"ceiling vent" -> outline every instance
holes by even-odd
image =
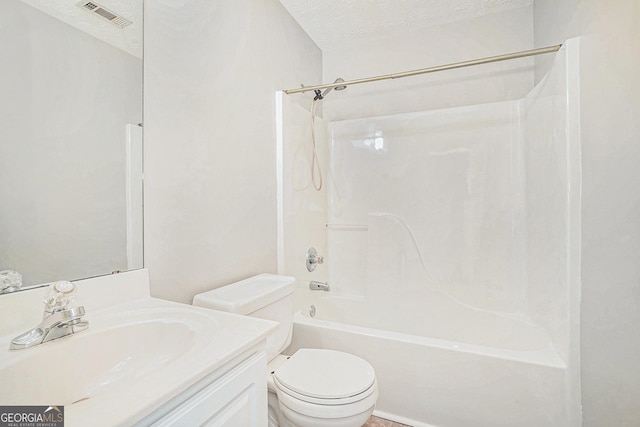
[[[78,2],[78,6],[90,12],[95,14],[104,19],[110,22],[114,25],[120,28],[124,28],[133,22],[107,9],[99,4],[95,2],[87,1],[83,1],[79,3]]]

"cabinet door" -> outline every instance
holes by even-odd
[[[263,427],[267,425],[267,409],[266,358],[264,352],[260,352],[253,355],[212,383],[190,399],[153,425],[157,427],[166,427],[170,426],[179,427],[212,426],[237,427]]]

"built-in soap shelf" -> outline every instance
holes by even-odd
[[[326,225],[327,229],[331,230],[342,231],[368,231],[368,227],[367,225],[359,224],[339,224],[327,223]]]

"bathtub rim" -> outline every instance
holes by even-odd
[[[374,337],[386,340],[398,341],[403,343],[414,344],[445,350],[470,353],[478,356],[489,357],[542,366],[567,370],[567,366],[555,350],[551,342],[542,350],[516,350],[502,349],[439,339],[377,329],[354,325],[328,320],[312,318],[301,310],[297,310],[294,314],[293,321],[295,323],[327,330],[336,330]]]

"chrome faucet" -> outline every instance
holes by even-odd
[[[81,319],[85,314],[85,310],[83,306],[68,308],[68,305],[74,300],[75,292],[75,287],[72,283],[64,281],[60,281],[52,284],[49,288],[46,296],[44,300],[45,305],[42,323],[34,328],[16,337],[11,341],[10,350],[16,350],[31,347],[76,333],[86,330],[89,326],[88,322]]]
[[[326,292],[330,292],[330,287],[328,283],[324,282],[316,281],[310,281],[309,286],[310,290],[321,290]]]

